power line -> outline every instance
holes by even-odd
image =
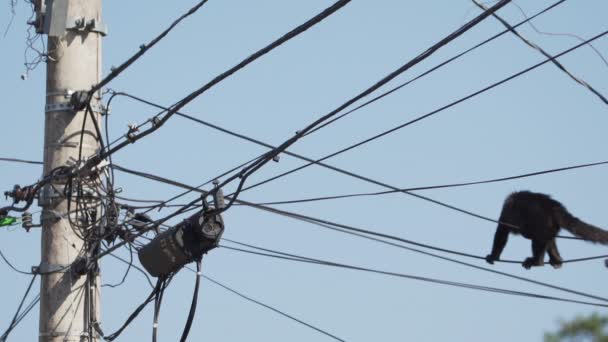
[[[387,135],[419,121],[427,118],[471,98],[520,76],[537,68],[553,59],[547,59],[534,65],[469,95],[424,115],[418,117],[403,124],[343,149],[316,160],[312,159],[286,151],[283,152],[299,159],[306,160],[308,163],[301,166],[242,189],[237,189],[235,196],[241,191],[246,191],[283,177],[313,165],[318,165],[349,176],[377,185],[421,199],[470,216],[494,223],[501,223],[513,228],[518,229],[518,227],[505,222],[500,222],[491,218],[435,200],[431,198],[408,191],[349,171],[332,166],[322,162],[328,159]],[[553,57],[557,58],[575,50],[586,44],[603,36],[608,34],[608,30]],[[224,129],[220,129],[227,133],[262,145],[271,148],[275,151],[281,147],[275,147],[257,140]],[[181,113],[180,116],[187,118],[213,128],[219,128],[219,126],[213,125],[185,114]],[[224,182],[225,185],[233,176]],[[137,99],[135,96],[127,95],[132,98]]]
[[[11,162],[19,163],[32,164],[42,165],[43,163],[38,161],[34,161],[21,159],[11,158],[0,158],[0,161]]]
[[[316,197],[301,199],[257,203],[261,205],[277,205],[303,203],[347,198],[373,196],[389,194],[406,191],[414,191],[446,188],[459,187],[483,184],[493,183],[524,178],[541,175],[554,173],[608,164],[608,161],[603,161],[601,162],[582,164],[539,171],[512,176],[479,181],[438,185],[426,186],[407,188],[377,192],[371,192],[347,194],[330,196]]]
[[[599,307],[608,307],[608,304],[603,304],[569,299],[532,293],[472,284],[425,277],[396,272],[386,271],[340,263],[319,259],[300,256],[298,255],[276,251],[272,251],[272,254],[259,252],[237,248],[222,246],[223,248],[238,252],[267,257],[286,260],[348,269],[384,275],[393,277],[404,278],[414,280],[470,289],[488,292],[505,294],[533,298],[557,301],[580,304]]]
[[[512,26],[505,20],[495,13],[492,15],[512,33],[525,43],[525,44],[541,53],[544,56],[550,59],[553,64],[567,75],[573,80],[581,85],[597,96],[601,100],[608,105],[608,99],[598,91],[592,86],[584,80],[572,74],[565,66],[555,59],[547,52],[538,45],[523,36]],[[476,0],[472,0],[478,7],[484,11],[488,9],[486,8],[488,7]]]
[[[305,222],[310,223],[326,228],[344,233],[346,231],[350,234],[416,252],[454,262],[464,265],[524,281],[566,292],[604,301],[608,301],[608,299],[565,288],[510,274],[485,268],[448,258],[410,248],[379,239],[372,238],[363,234],[375,236],[380,238],[384,238],[408,244],[452,254],[478,259],[485,259],[484,257],[455,251],[424,244],[387,234],[380,233],[366,229],[359,228],[316,218],[260,205],[241,200],[236,201],[240,203],[254,208]],[[167,179],[165,183],[199,192],[205,194],[206,192],[172,180]],[[608,257],[608,255],[577,259],[564,261],[563,263],[584,261]],[[122,168],[121,171],[134,174],[141,177],[148,178],[147,173],[137,172]],[[164,182],[162,177],[156,176],[148,179]],[[519,261],[501,260],[501,262],[514,263],[520,263]]]
[[[458,54],[433,67],[416,77],[393,88],[354,108],[319,126],[311,131],[307,135],[313,133],[324,127],[387,96],[418,80],[452,62],[486,44],[503,35],[510,30],[505,30]],[[180,116],[186,119],[191,120],[206,126],[236,137],[273,149],[277,148],[271,145],[210,123],[178,111],[176,115]],[[125,92],[121,92],[109,91],[113,94],[107,104],[116,96],[124,96],[160,109],[164,112],[169,110],[169,107],[165,107]],[[529,17],[514,26],[518,27],[562,4],[565,0],[560,0],[534,15]],[[263,154],[225,172],[214,179],[219,179],[263,157]],[[162,203],[165,204],[181,197],[192,191],[188,190],[169,199]],[[299,158],[299,156],[286,150],[283,153]],[[198,189],[211,182],[211,180],[198,186]],[[304,159],[308,161],[312,161],[312,159]]]
[[[369,95],[401,74],[424,60],[433,54],[441,48],[460,36],[478,24],[490,15],[509,3],[512,0],[500,0],[499,2],[438,42],[416,57],[395,70],[365,90],[328,113],[316,120],[274,149],[266,153],[261,159],[246,167],[238,173],[224,180],[216,189],[221,188],[236,179],[240,178],[235,194],[225,207],[217,212],[221,212],[229,209],[238,197],[248,177],[288,148],[309,132],[338,114],[343,110],[365,97]],[[214,194],[216,190],[212,190],[210,194]]]
[[[423,186],[376,192],[361,193],[310,198],[309,199],[291,200],[260,203],[258,204],[271,205],[289,204],[354,197],[382,195],[405,191],[412,191],[438,189],[467,186],[500,182],[559,172],[608,164],[608,160],[594,163],[581,164],[526,173],[518,175],[479,181],[438,185]],[[181,112],[177,112],[176,115],[188,120],[198,123],[202,125],[267,148],[276,148],[271,145],[260,140],[227,129]],[[160,109],[166,108],[158,104],[124,92],[115,92],[115,93]],[[259,158],[260,157],[256,157],[196,187],[200,188],[210,183],[214,179],[219,179],[225,175],[237,170]],[[301,160],[312,162],[314,160],[289,151],[283,153]],[[191,192],[191,189],[161,203],[164,205]]]
[[[259,182],[242,189],[237,189],[236,194],[257,187],[288,175],[313,165],[318,165],[358,179],[412,196],[427,201],[431,202],[452,210],[456,211],[491,222],[504,224],[515,229],[519,228],[508,223],[499,222],[495,220],[427,197],[408,191],[402,191],[398,188],[369,178],[322,163],[324,161],[378,139],[443,111],[476,96],[496,87],[537,68],[551,61],[577,49],[586,44],[608,34],[606,30],[582,43],[574,46],[549,59],[543,61],[514,74],[502,80],[441,107],[398,126],[382,132],[371,137],[313,161],[275,176]]]
[[[214,284],[244,299],[248,301],[263,307],[272,311],[295,322],[305,326],[323,334],[335,340],[344,342],[345,340],[339,337],[313,325],[302,320],[294,316],[276,308],[269,305],[261,302],[231,288],[205,275],[203,275],[204,278]]]
[[[352,1],[350,0],[339,0],[312,18],[287,33],[243,60],[231,68],[217,76],[204,85],[180,100],[171,107],[162,118],[155,117],[158,120],[152,120],[152,126],[136,135],[132,136],[116,146],[101,153],[94,158],[88,161],[86,166],[90,167],[94,166],[104,159],[125,147],[150,134],[158,129],[178,111],[193,100],[224,80],[261,57],[312,27],[325,19]]]
[[[328,225],[361,233],[373,235],[394,240],[401,242],[452,254],[478,259],[485,260],[485,257],[466,253],[459,252],[425,244],[420,243],[395,236],[376,232],[369,230],[330,221],[283,210],[254,203],[242,200],[235,200],[239,204],[252,207],[258,209],[296,219],[319,223],[323,225]],[[128,169],[118,165],[114,165],[116,170],[152,180],[186,189],[206,195],[208,192],[177,181],[139,171]],[[597,257],[583,258],[577,261],[591,260],[608,257],[606,256],[595,256]],[[520,263],[519,261],[509,260],[498,260],[499,262],[514,263]],[[565,262],[575,262],[566,260]],[[571,238],[569,237],[560,237],[563,238]],[[573,238],[579,240],[581,238]]]
[[[208,0],[201,1],[176,20],[165,30],[147,44],[141,45],[139,51],[119,66],[111,70],[110,74],[89,90],[89,96],[92,97],[94,93],[100,90],[118,76],[132,64],[141,57],[161,40],[180,23],[180,22],[200,9]]]
[[[410,84],[455,61],[482,46],[506,34],[510,30],[506,29],[458,54],[457,54],[422,73],[412,79],[400,84],[397,86],[346,112],[319,126],[307,134],[311,134],[359,110],[397,91]],[[560,0],[542,10],[534,15],[519,22],[518,24],[514,25],[514,29],[518,27],[555,8],[565,2],[567,0]]]

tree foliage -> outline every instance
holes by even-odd
[[[570,321],[560,321],[560,328],[555,332],[549,333],[545,333],[544,338],[544,342],[584,342],[608,342],[608,316],[604,316],[594,313],[588,316],[580,316]]]

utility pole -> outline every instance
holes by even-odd
[[[78,111],[69,103],[75,91],[88,90],[101,79],[101,38],[105,34],[101,14],[101,0],[36,0],[36,22],[30,23],[36,26],[37,32],[48,35],[44,152],[44,176],[59,167],[73,165],[80,155],[85,159],[100,151],[96,130],[90,117],[85,121],[85,111]],[[87,255],[86,244],[82,237],[82,228],[72,226],[68,214],[68,206],[64,190],[67,179],[57,179],[43,188],[39,196],[39,204],[42,208],[41,264],[34,269],[41,275],[39,342],[80,341],[98,341],[98,335],[92,323],[99,321],[99,271],[84,276],[75,274],[69,265]],[[99,94],[96,94],[91,103],[95,118],[100,117]],[[89,201],[87,207],[94,208],[99,202]],[[71,211],[74,211],[74,199],[79,194],[73,194]],[[98,229],[93,225],[87,229]]]

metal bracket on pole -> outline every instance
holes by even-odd
[[[67,21],[65,29],[70,30],[85,32],[93,32],[98,33],[103,36],[107,36],[107,26],[100,20],[94,18],[90,19],[86,19],[84,16],[79,18],[71,18]]]
[[[90,32],[97,33],[103,36],[107,35],[107,27],[99,18],[73,17],[68,17],[69,1],[67,0],[46,0],[48,3],[48,9],[46,14],[43,19],[44,25],[41,33],[47,33],[49,37],[62,37],[68,30],[82,32],[86,33]]]
[[[56,184],[46,184],[41,190],[38,201],[39,205],[43,206],[51,204],[55,200],[64,197],[62,192],[64,185],[61,190],[57,189],[58,185]]]
[[[74,107],[72,103],[68,101],[69,102],[63,102],[53,103],[45,105],[45,113],[64,112],[75,112]],[[91,106],[94,113],[102,114],[105,113],[105,107],[100,104],[95,104]],[[51,96],[50,94],[46,96]]]
[[[54,264],[50,264],[42,262],[39,266],[32,266],[31,271],[35,274],[61,273],[64,273],[71,272],[71,265]]]

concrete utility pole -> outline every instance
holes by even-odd
[[[37,19],[35,24],[37,31],[48,35],[44,155],[44,175],[59,167],[73,164],[78,158],[80,148],[84,159],[96,153],[99,148],[96,131],[90,117],[86,121],[84,138],[81,145],[81,134],[85,111],[75,112],[70,104],[70,98],[73,91],[88,90],[101,79],[101,39],[105,32],[101,19],[101,0],[36,0]],[[73,275],[68,267],[78,258],[86,255],[81,231],[71,225],[67,215],[67,201],[62,193],[66,183],[65,178],[45,186],[40,193],[39,204],[43,209],[42,217],[41,264],[37,269],[41,275],[39,341],[49,342],[70,341],[97,341],[97,334],[91,323],[99,320],[99,274],[90,277]],[[97,94],[91,103],[95,117],[99,116],[99,99]],[[98,204],[88,203],[93,207]]]

